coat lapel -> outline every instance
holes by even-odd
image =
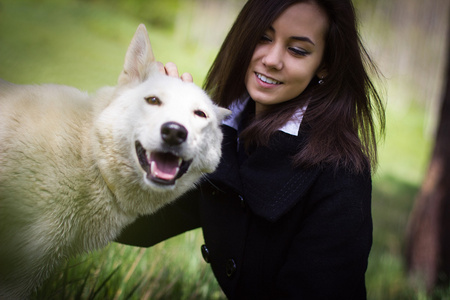
[[[239,166],[237,152],[237,131],[229,126],[222,125],[223,138],[222,145],[222,154],[220,162],[218,167],[216,171],[208,176],[208,180],[222,183],[228,186],[238,193],[242,195],[243,191],[242,183],[239,177]]]
[[[240,172],[245,196],[248,204],[254,213],[272,222],[276,221],[298,203],[308,190],[319,174],[319,168],[312,168],[308,169],[300,168],[293,168],[291,158],[300,148],[302,138],[294,136],[279,131],[274,134],[268,147],[259,147],[248,159],[241,167]]]
[[[210,180],[222,182],[244,196],[247,204],[254,213],[272,222],[276,221],[298,203],[312,185],[320,172],[319,168],[302,169],[304,168],[292,168],[291,157],[300,149],[302,142],[302,136],[298,137],[278,131],[273,135],[268,147],[258,147],[239,168],[237,153],[236,130],[224,125],[224,138],[222,148],[222,158],[218,170],[210,176]]]

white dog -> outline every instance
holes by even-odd
[[[214,171],[220,159],[220,145],[222,137],[219,124],[229,111],[214,105],[203,90],[191,83],[183,82],[179,79],[159,74],[145,27],[140,24],[128,49],[123,70],[119,78],[117,87],[101,88],[93,98],[72,87],[53,85],[30,86],[16,85],[0,80],[0,299],[26,298],[64,258],[105,246],[119,234],[121,229],[141,215],[152,213],[193,187],[202,175]]]

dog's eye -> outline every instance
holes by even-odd
[[[194,114],[202,118],[207,118],[207,117],[206,113],[200,110],[196,110],[195,109]]]
[[[162,104],[159,98],[154,96],[148,96],[150,97],[145,97],[145,101],[146,100],[148,104],[153,105],[158,105],[158,106]]]

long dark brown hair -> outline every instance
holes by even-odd
[[[327,69],[327,75],[322,85],[317,83],[319,79],[315,77],[304,91],[294,99],[273,106],[263,114],[259,115],[241,134],[242,139],[249,145],[259,146],[268,144],[270,136],[289,120],[298,108],[308,104],[301,128],[306,137],[303,147],[293,158],[294,165],[306,167],[330,163],[336,166],[342,165],[357,173],[367,170],[368,165],[373,169],[377,163],[377,132],[383,137],[385,124],[385,112],[382,100],[369,76],[369,70],[372,75],[378,76],[378,70],[366,51],[358,34],[355,13],[351,0],[249,0],[242,9],[225,40],[206,78],[204,88],[218,105],[227,107],[246,93],[245,76],[255,48],[266,30],[283,11],[293,4],[301,2],[313,2],[320,6],[328,17],[329,25],[322,65]]]

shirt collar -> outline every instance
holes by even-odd
[[[243,101],[239,100],[235,101],[231,104],[229,108],[232,112],[232,114],[222,122],[223,124],[238,130],[238,124],[240,124],[242,116],[242,113],[248,102],[251,97],[246,97]],[[301,108],[297,109],[297,111],[292,115],[291,119],[286,122],[280,129],[278,130],[294,136],[298,136],[298,134],[303,117],[305,110],[306,112],[307,104]]]

